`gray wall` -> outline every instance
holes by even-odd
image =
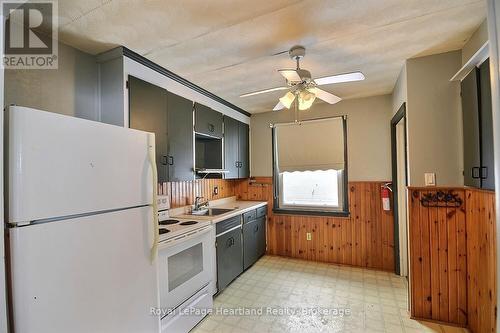
[[[473,34],[462,48],[462,65],[466,63],[470,59],[488,39],[488,34],[487,23],[485,19],[478,28]]]
[[[95,57],[59,42],[59,68],[54,70],[5,70],[5,105],[14,104],[94,120],[99,120],[98,93],[98,68]]]
[[[391,94],[365,98],[344,100],[334,105],[323,103],[314,104],[310,111],[301,111],[301,120],[343,115],[347,115],[348,137],[347,141],[348,149],[348,162],[349,180],[368,181],[373,180],[382,181],[391,179],[390,127],[390,120],[392,116],[392,105]],[[251,115],[251,176],[272,176],[272,152],[270,123],[293,121],[293,110],[285,110],[278,112],[269,112]]]
[[[406,61],[405,61],[395,84],[391,98],[392,98],[392,108],[394,115],[398,111],[402,104],[407,101],[407,80]]]
[[[409,185],[414,186],[424,186],[424,172],[436,173],[437,186],[463,186],[463,152],[461,107],[459,82],[450,82],[449,79],[461,68],[461,50],[446,53],[407,60],[406,66],[407,74],[407,106],[409,170]]]

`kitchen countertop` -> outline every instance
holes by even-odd
[[[240,215],[248,211],[267,205],[267,201],[244,201],[238,200],[234,197],[230,197],[232,198],[228,198],[211,201],[209,203],[209,208],[235,209],[231,211],[220,215],[214,216],[204,216],[194,215],[188,214],[190,207],[184,207],[176,209],[172,209],[170,212],[170,216],[174,218],[208,220],[215,224],[216,223],[227,219],[236,216]]]

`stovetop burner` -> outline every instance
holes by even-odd
[[[160,228],[159,231],[159,233],[160,235],[170,232],[170,230],[164,228]]]
[[[166,219],[168,220],[160,221],[159,220],[159,225],[168,225],[175,224],[179,222],[179,220],[171,219]]]
[[[196,221],[184,221],[186,222],[182,222],[178,225],[193,225],[199,223]]]

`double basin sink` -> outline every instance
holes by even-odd
[[[202,216],[216,216],[230,212],[234,210],[235,209],[215,208],[202,208],[204,209],[194,210],[189,213],[189,215]]]

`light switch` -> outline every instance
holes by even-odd
[[[435,177],[435,173],[426,173],[424,174],[425,180],[425,186],[435,186],[436,184]]]

